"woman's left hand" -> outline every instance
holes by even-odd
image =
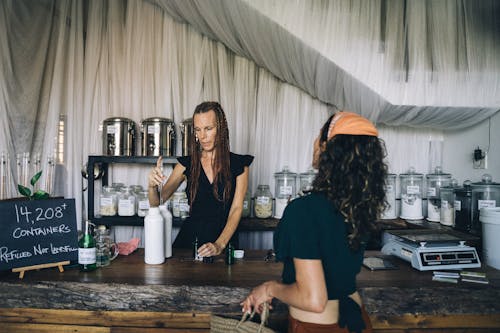
[[[247,312],[251,313],[255,307],[256,312],[260,314],[263,310],[263,304],[266,303],[271,304],[272,298],[273,298],[270,294],[269,290],[270,286],[275,282],[273,281],[268,281],[254,288],[252,291],[240,305],[242,306],[242,312]],[[272,309],[273,306],[269,305],[269,309]]]
[[[209,257],[218,255],[222,253],[223,247],[219,245],[215,242],[213,243],[209,242],[204,244],[198,249],[198,254],[202,257]]]

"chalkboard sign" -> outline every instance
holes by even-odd
[[[5,270],[13,268],[65,261],[78,261],[78,240],[75,207],[74,199],[49,199],[47,200],[16,200],[0,201],[0,270]]]

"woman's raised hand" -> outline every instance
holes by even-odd
[[[150,172],[148,179],[148,187],[152,188],[163,184],[165,177],[163,174],[163,167],[162,156],[159,156],[155,168],[154,166]]]

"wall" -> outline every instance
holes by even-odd
[[[443,170],[452,174],[452,176],[458,180],[460,185],[465,180],[469,179],[474,182],[480,181],[483,174],[488,173],[493,177],[493,181],[500,183],[500,111],[496,115],[481,123],[468,129],[456,131],[445,131],[443,151]],[[487,162],[486,169],[474,169],[472,159],[474,149],[478,147],[484,151],[488,150],[488,141],[490,146],[487,156]]]

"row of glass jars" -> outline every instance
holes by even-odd
[[[136,215],[140,217],[145,217],[149,210],[150,205],[149,204],[148,191],[143,190],[141,185],[126,186],[113,184],[112,186],[104,186],[100,195],[99,210],[101,216],[132,216]],[[186,218],[189,216],[189,206],[187,197],[185,191],[178,191],[173,194],[168,206],[171,209],[173,217]]]

